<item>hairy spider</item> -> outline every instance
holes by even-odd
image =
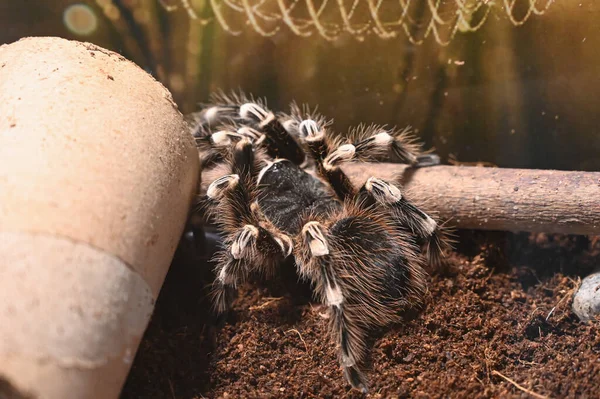
[[[252,273],[272,274],[285,258],[293,255],[299,276],[311,282],[316,298],[328,307],[330,331],[337,347],[340,365],[347,380],[354,387],[366,392],[367,382],[361,370],[366,354],[366,339],[370,329],[400,321],[400,311],[420,303],[426,289],[425,262],[437,264],[448,244],[436,221],[408,201],[397,186],[372,176],[357,190],[340,167],[344,162],[357,161],[376,162],[380,161],[401,162],[416,166],[434,165],[440,160],[434,155],[422,153],[405,130],[386,129],[381,126],[362,126],[351,131],[349,143],[332,137],[329,120],[292,104],[291,115],[275,115],[262,103],[241,95],[227,96],[221,95],[201,111],[190,115],[201,156],[202,168],[209,168],[219,163],[227,164],[230,172],[210,183],[200,208],[211,214],[223,235],[223,248],[216,256],[216,277],[212,289],[216,312],[223,312],[230,306],[236,286]]]

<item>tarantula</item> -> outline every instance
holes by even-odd
[[[427,166],[440,162],[435,155],[422,153],[410,138],[407,130],[386,129],[380,126],[362,126],[352,131],[350,143],[332,137],[329,120],[293,104],[291,114],[274,114],[262,103],[241,95],[227,96],[215,96],[212,104],[190,116],[204,169],[220,163],[226,164],[230,172],[210,183],[200,208],[211,214],[223,235],[223,248],[216,256],[216,277],[212,289],[215,310],[219,313],[228,310],[236,288],[250,273],[272,274],[286,258],[293,255],[299,276],[311,282],[316,298],[329,308],[329,328],[338,349],[339,362],[348,383],[366,393],[367,383],[361,370],[367,350],[365,342],[370,329],[400,321],[400,311],[421,302],[426,289],[424,262],[439,263],[447,242],[436,221],[407,200],[397,186],[372,176],[356,190],[340,166],[349,161],[386,161],[407,163],[413,166]]]

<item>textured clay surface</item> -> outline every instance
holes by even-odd
[[[39,398],[115,398],[122,386],[181,235],[197,183],[198,155],[192,137],[168,90],[143,70],[120,55],[91,44],[50,37],[38,37],[0,46],[0,399],[19,391]]]
[[[197,150],[182,117],[166,88],[139,67],[117,54],[91,44],[50,37],[24,39],[0,47],[0,227],[4,231],[40,233],[62,237],[87,244],[118,257],[142,275],[156,296],[180,236],[197,179],[198,167]]]

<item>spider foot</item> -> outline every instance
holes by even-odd
[[[425,154],[417,156],[417,161],[415,165],[413,166],[416,168],[427,167],[439,165],[441,161],[439,156],[435,154]]]
[[[368,162],[379,161],[383,162],[404,163],[415,166],[420,163],[421,158],[425,161],[424,155],[421,154],[421,146],[415,142],[415,138],[410,133],[410,128],[406,128],[402,130],[389,129],[376,125],[366,126],[362,126],[356,129],[349,134],[356,138],[353,143],[355,150],[351,160]]]
[[[224,315],[231,307],[236,294],[234,286],[228,286],[217,280],[213,283],[212,292],[211,292],[213,308],[216,314],[220,316]]]
[[[350,384],[354,388],[360,390],[365,395],[368,391],[366,380],[362,372],[355,366],[350,367],[343,367],[343,373],[346,379]]]

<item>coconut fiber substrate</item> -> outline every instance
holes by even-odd
[[[374,334],[367,372],[370,398],[600,398],[600,322],[581,323],[571,311],[571,298],[582,278],[600,264],[600,238],[499,233],[458,232],[455,251],[449,257],[446,269],[432,275],[424,309],[406,315],[406,323],[384,329]],[[311,300],[310,288],[296,282],[293,265],[283,266],[281,275],[269,282],[253,282],[242,287],[232,310],[226,316],[217,318],[211,312],[208,295],[212,265],[205,260],[210,254],[197,252],[193,243],[183,240],[158,300],[155,313],[141,345],[122,395],[123,399],[156,398],[359,398],[364,396],[347,385],[338,366],[335,349],[327,337],[325,308]]]

